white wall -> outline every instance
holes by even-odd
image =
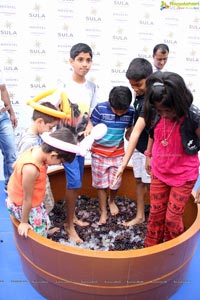
[[[65,74],[69,68],[68,60],[70,47],[77,42],[86,42],[92,47],[94,54],[93,65],[88,77],[100,85],[103,100],[107,99],[108,93],[112,86],[121,84],[128,85],[125,75],[129,62],[136,57],[143,57],[151,61],[152,49],[156,43],[167,43],[170,49],[169,59],[166,66],[168,70],[176,72],[183,76],[187,84],[193,93],[195,104],[199,105],[200,91],[199,79],[200,69],[200,8],[198,2],[165,1],[170,7],[161,9],[162,1],[158,0],[117,0],[25,0],[0,0],[0,63],[4,71],[11,100],[20,124],[16,130],[16,137],[23,128],[29,126],[32,109],[26,105],[26,101],[32,97],[47,89],[55,87],[56,79],[60,74]],[[193,6],[181,5],[181,3],[193,3]],[[2,170],[2,158],[0,164]]]

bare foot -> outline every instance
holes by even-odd
[[[68,228],[66,222],[64,225],[64,228],[68,235],[69,239],[77,244],[79,244],[83,243],[83,241],[78,235],[75,229],[76,228]]]
[[[56,232],[60,231],[60,228],[58,227],[54,227],[48,230],[48,235],[50,235],[50,236],[54,234]]]
[[[100,225],[106,224],[107,218],[107,212],[105,211],[106,212],[102,212],[99,220],[97,224]]]
[[[143,223],[145,221],[145,217],[140,218],[138,217],[135,218],[127,222],[123,222],[123,225],[127,227],[132,226],[134,225]]]
[[[89,225],[91,223],[83,221],[79,219],[75,216],[73,220],[74,224],[78,225],[82,227],[85,227]]]
[[[114,216],[118,214],[119,212],[119,210],[117,206],[114,201],[112,202],[111,203],[108,199],[108,202],[110,210],[111,215]]]

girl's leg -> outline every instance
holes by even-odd
[[[153,175],[151,179],[150,190],[150,212],[148,220],[147,231],[145,241],[145,247],[147,247],[155,245],[163,242],[164,237],[165,221],[168,199],[169,199],[170,187],[158,179],[154,176]]]
[[[184,232],[183,215],[185,207],[186,204],[190,196],[195,183],[195,181],[190,181],[183,185],[185,186],[176,187],[172,187],[170,192],[168,205],[167,209],[165,225],[164,240],[167,241],[172,239],[178,236]]]

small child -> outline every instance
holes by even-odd
[[[148,77],[146,84],[144,115],[147,126],[152,126],[147,149],[145,153],[150,160],[151,158],[150,167],[147,163],[147,170],[151,172],[150,197],[150,212],[148,220],[147,231],[145,242],[145,247],[152,246],[172,239],[178,236],[184,232],[183,215],[185,207],[199,174],[199,163],[198,152],[200,149],[200,110],[192,104],[193,100],[193,96],[186,86],[182,77],[176,73],[168,72],[156,72]]]
[[[100,225],[105,224],[107,219],[107,194],[106,189],[109,188],[109,192],[108,203],[111,215],[116,215],[120,211],[114,201],[117,191],[121,183],[120,179],[114,187],[113,182],[116,172],[122,161],[124,153],[124,133],[131,128],[133,121],[134,111],[132,106],[130,106],[132,99],[132,94],[129,88],[124,86],[118,86],[113,88],[110,92],[108,101],[96,105],[91,115],[91,120],[94,126],[100,123],[103,123],[107,126],[108,130],[105,136],[101,139],[94,142],[91,149],[92,155],[92,186],[98,189],[97,190],[100,205],[101,213],[100,219],[98,223]]]
[[[18,138],[16,146],[17,148],[17,156],[21,155],[24,151],[31,147],[41,144],[42,140],[41,140],[40,136],[42,133],[51,131],[55,126],[59,124],[60,119],[56,117],[47,114],[39,111],[35,109],[34,108],[32,118],[32,122],[29,128],[25,129],[26,130],[22,132]],[[57,110],[57,109],[54,105],[49,102],[41,102],[40,104],[51,109]]]
[[[21,133],[18,139],[16,147],[18,156],[22,154],[23,152],[31,147],[36,146],[41,144],[42,142],[40,135],[45,132],[49,132],[50,131],[59,123],[60,119],[58,118],[36,110],[34,110],[33,113],[31,126]],[[52,193],[48,176],[47,175],[46,190],[44,200],[44,204],[46,209],[48,213],[53,209],[54,205],[54,198]],[[57,110],[55,106],[49,102],[42,102],[41,105],[51,109]]]
[[[48,165],[56,165],[66,161],[71,162],[74,158],[76,154],[58,149],[59,143],[55,146],[51,146],[47,142],[43,142],[40,146],[33,147],[25,151],[16,161],[13,166],[13,172],[9,180],[8,187],[8,198],[6,201],[9,212],[17,218],[20,222],[18,229],[19,235],[27,237],[29,229],[33,230],[39,234],[45,237],[47,236],[50,225],[50,221],[46,210],[43,204],[44,193],[45,195],[47,170]],[[76,140],[74,135],[67,127],[62,129],[59,129],[49,135],[49,139],[53,138],[53,145],[55,138],[59,141],[63,141],[67,143],[76,144]]]

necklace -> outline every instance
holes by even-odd
[[[166,136],[166,118],[164,118],[164,137],[162,141],[161,142],[161,143],[165,148],[168,144],[168,140],[170,137],[174,129],[177,122],[174,122],[174,123],[167,137]]]

